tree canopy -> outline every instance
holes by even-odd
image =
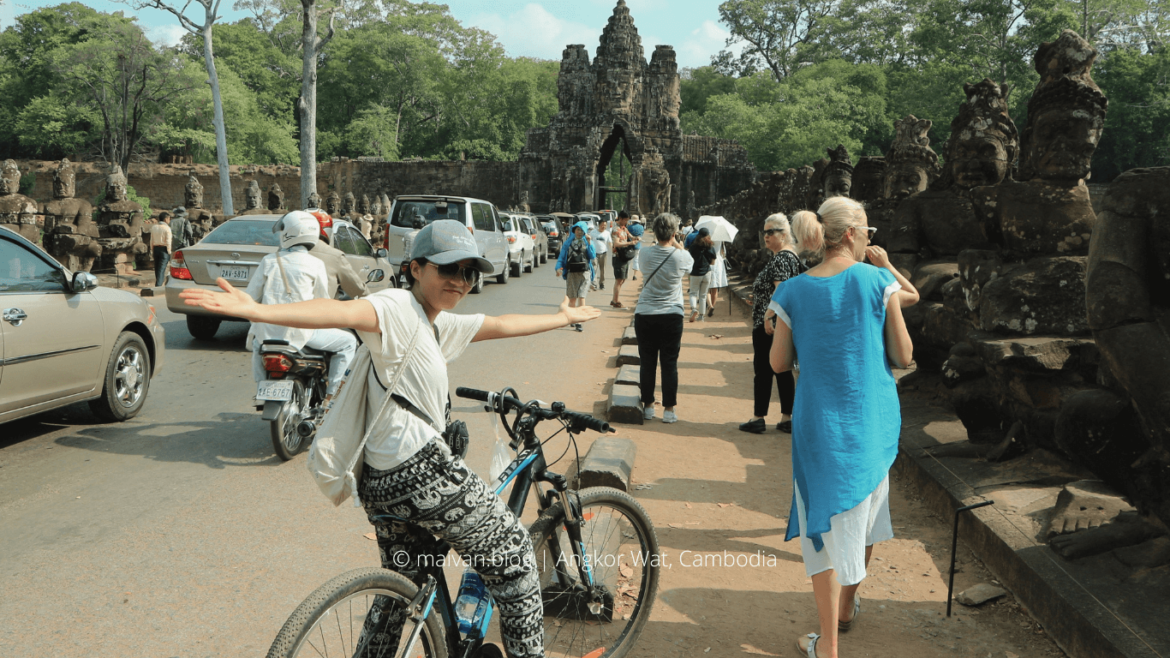
[[[1094,160],[1096,181],[1107,180],[1132,167],[1170,164],[1170,3],[1153,0],[724,0],[718,10],[732,36],[710,66],[682,70],[681,126],[686,133],[738,139],[760,171],[806,165],[840,142],[855,156],[881,154],[890,146],[893,121],[907,114],[933,120],[932,141],[941,145],[962,99],[962,84],[987,77],[1013,85],[1010,102],[1014,119],[1023,126],[1027,101],[1037,78],[1031,60],[1041,42],[1054,40],[1065,27],[1079,31],[1101,52],[1093,75],[1110,100],[1105,133]],[[324,10],[336,10],[337,35],[318,56],[317,161],[346,157],[513,160],[519,155],[528,129],[545,125],[556,112],[558,62],[509,57],[493,35],[455,20],[446,5],[404,0],[317,0]],[[182,155],[207,164],[216,160],[212,105],[200,43],[190,34],[174,49],[151,44],[132,15],[99,12],[78,1],[22,13],[0,36],[0,144],[11,157],[109,159],[124,163],[143,154]],[[219,73],[230,161],[236,164],[297,163],[300,134],[297,100],[301,92],[301,3],[297,0],[238,0],[251,17],[215,27],[215,61]]]

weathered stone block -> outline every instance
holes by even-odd
[[[629,485],[637,451],[636,445],[632,440],[613,437],[607,437],[595,440],[582,463],[577,483],[578,489],[594,486],[611,487],[626,492],[630,489]]]
[[[619,351],[617,362],[617,366],[632,365],[640,365],[640,356],[636,345],[623,345]]]
[[[911,282],[918,291],[922,300],[942,300],[941,290],[943,285],[959,276],[959,269],[956,261],[943,261],[939,262],[924,263],[918,266],[913,275]]]
[[[638,341],[636,333],[633,326],[629,326],[623,331],[622,340],[622,345],[637,345]]]
[[[986,331],[994,331],[1018,335],[1039,335],[1074,336],[1088,334],[1089,328],[1086,317],[1084,281],[1087,261],[1087,257],[1045,257],[1034,259],[988,282],[983,288],[979,304],[980,327]]]
[[[635,386],[615,384],[612,388],[607,407],[607,414],[609,422],[614,423],[635,424],[640,425],[644,422],[642,405],[640,398],[640,390]]]
[[[625,385],[638,386],[640,382],[640,366],[632,365],[625,365],[619,368],[618,374],[615,380],[615,385]]]

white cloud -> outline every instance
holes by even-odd
[[[692,31],[686,40],[677,49],[680,66],[696,67],[709,65],[711,57],[723,49],[730,33],[713,20],[706,20],[696,29]],[[738,47],[733,47],[732,51],[738,51]]]
[[[585,44],[591,55],[596,49],[601,30],[578,23],[561,19],[550,13],[539,4],[532,3],[507,16],[496,14],[483,14],[470,19],[470,24],[495,34],[510,55],[534,57],[544,59],[560,60],[564,47],[569,44]]]
[[[177,24],[170,24],[166,25],[158,25],[145,28],[146,36],[157,45],[170,47],[179,43],[182,38],[188,33],[184,28]]]

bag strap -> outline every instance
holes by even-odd
[[[292,290],[287,277],[279,251],[275,252],[277,262],[285,289],[287,295],[291,298]]]
[[[651,275],[644,280],[643,286],[647,285],[654,276],[667,262],[669,262],[677,250],[673,250],[663,261],[651,274]]]
[[[355,506],[359,504],[357,493],[357,486],[356,477],[353,472],[358,460],[363,456],[365,446],[374,430],[380,423],[388,408],[393,407],[395,411],[402,408],[394,400],[394,392],[408,364],[414,353],[419,337],[423,330],[423,321],[420,317],[418,329],[413,335],[409,346],[388,388],[387,393],[373,421],[368,424],[358,446],[346,467],[346,478],[350,480],[349,484],[355,501]]]

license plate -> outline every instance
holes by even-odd
[[[259,384],[257,392],[257,398],[261,400],[280,401],[287,401],[291,400],[294,382],[290,380],[267,380]]]
[[[219,277],[226,279],[245,281],[249,280],[249,269],[246,267],[221,267]]]

